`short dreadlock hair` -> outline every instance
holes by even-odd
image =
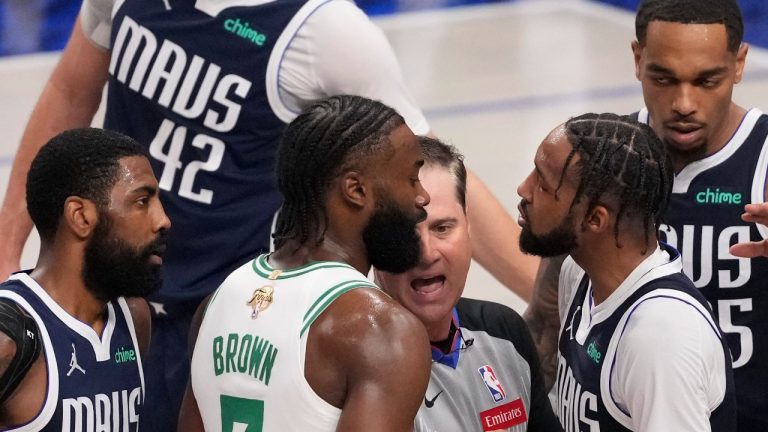
[[[669,202],[673,179],[673,169],[663,144],[650,127],[635,120],[630,117],[607,113],[601,114],[589,113],[568,120],[565,124],[566,135],[573,147],[564,164],[558,188],[562,185],[567,170],[575,155],[580,156],[576,166],[579,182],[573,204],[586,200],[588,212],[597,205],[617,205],[617,216],[614,234],[619,247],[619,225],[624,216],[632,220],[642,220],[646,242],[651,228],[658,230],[664,212]]]
[[[352,169],[363,168],[370,156],[381,151],[391,151],[390,132],[404,124],[404,119],[393,109],[380,102],[357,96],[342,95],[331,97],[310,106],[287,126],[279,146],[276,161],[277,186],[285,199],[277,221],[274,236],[275,249],[279,249],[289,240],[296,240],[302,245],[312,238],[318,244],[323,241],[328,220],[325,204],[326,193],[330,183],[342,173]]]
[[[43,240],[51,240],[56,233],[65,202],[69,197],[76,196],[93,201],[102,211],[108,207],[110,191],[118,179],[120,159],[133,156],[147,156],[146,150],[133,139],[117,132],[93,128],[81,128],[63,132],[49,140],[40,150],[32,162],[26,179],[26,190],[27,208],[31,218]]]
[[[424,159],[426,165],[435,165],[447,170],[453,178],[456,185],[456,197],[462,207],[466,212],[466,193],[467,175],[465,166],[463,162],[464,157],[454,146],[444,143],[437,139],[424,136],[419,136],[419,141]]]
[[[635,20],[636,36],[640,46],[645,46],[647,27],[653,21],[659,21],[686,24],[721,24],[725,26],[728,38],[728,50],[735,53],[741,44],[743,38],[744,30],[742,15],[736,0],[644,0],[639,5]]]

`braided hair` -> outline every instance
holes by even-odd
[[[56,232],[66,199],[72,195],[91,200],[103,211],[109,204],[109,193],[118,180],[120,158],[135,156],[148,157],[146,149],[129,137],[117,132],[93,128],[81,128],[63,132],[49,140],[40,150],[32,162],[27,176],[26,187],[27,209],[42,239],[49,240],[53,238]]]
[[[636,37],[641,47],[645,45],[647,29],[650,22],[659,21],[686,24],[723,24],[726,29],[728,40],[728,50],[733,53],[737,52],[743,38],[744,30],[742,16],[736,0],[644,0],[639,5],[635,21]]]
[[[588,113],[571,119],[565,124],[566,135],[573,147],[564,164],[558,187],[562,186],[566,171],[577,153],[580,158],[575,166],[579,174],[579,182],[573,205],[586,199],[588,212],[597,205],[614,205],[618,207],[614,232],[617,246],[621,247],[618,239],[620,221],[625,217],[631,220],[642,220],[647,245],[651,228],[658,230],[662,216],[669,202],[673,179],[672,166],[663,144],[648,125],[640,123],[630,117],[607,113],[601,114]]]
[[[275,249],[279,249],[289,240],[297,240],[299,244],[305,244],[312,236],[318,245],[323,241],[328,219],[325,207],[326,192],[331,182],[342,173],[352,169],[362,168],[370,156],[381,151],[393,151],[388,136],[396,128],[404,124],[403,118],[393,109],[379,102],[357,96],[342,95],[329,98],[311,105],[287,126],[279,146],[276,161],[277,186],[285,199],[277,221],[274,236]]]

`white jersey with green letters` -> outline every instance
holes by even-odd
[[[237,431],[252,426],[264,432],[319,431],[335,431],[341,411],[322,400],[310,387],[304,376],[305,353],[308,331],[313,321],[338,297],[349,290],[363,287],[378,289],[364,275],[345,263],[330,261],[313,262],[304,266],[287,270],[275,270],[267,263],[267,255],[262,255],[231,273],[212,297],[204,314],[194,350],[191,367],[191,381],[206,431]]]

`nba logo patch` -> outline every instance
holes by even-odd
[[[505,399],[506,394],[492,367],[490,365],[486,365],[479,368],[478,371],[483,381],[495,402],[499,402]]]

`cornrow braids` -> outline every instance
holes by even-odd
[[[32,162],[27,176],[26,187],[27,209],[42,239],[49,240],[55,235],[66,199],[71,196],[78,196],[94,202],[103,210],[109,203],[109,194],[118,177],[120,159],[133,156],[148,156],[146,149],[129,137],[117,132],[93,128],[83,128],[66,131],[54,137],[42,147]]]
[[[571,119],[565,125],[567,136],[573,147],[563,167],[558,187],[562,185],[566,172],[576,154],[579,158],[576,164],[579,182],[573,204],[586,200],[588,211],[598,204],[612,204],[617,206],[617,216],[614,232],[617,246],[621,247],[619,240],[619,224],[624,217],[634,220],[641,219],[645,230],[645,240],[647,245],[651,228],[658,230],[672,190],[673,174],[672,165],[662,143],[649,126],[638,122],[630,117],[607,113],[601,114],[588,113]]]
[[[659,21],[686,24],[723,24],[726,28],[728,39],[728,51],[736,53],[743,39],[744,29],[742,15],[736,0],[644,0],[639,4],[635,22],[636,36],[640,46],[645,46],[647,28],[651,21]]]
[[[345,171],[359,167],[371,155],[390,145],[389,134],[396,128],[404,124],[403,118],[393,109],[379,102],[357,96],[342,95],[331,97],[311,105],[286,127],[278,148],[276,160],[276,174],[278,187],[284,198],[273,236],[276,249],[280,249],[288,240],[296,240],[300,246],[311,240],[318,244],[323,241],[328,219],[325,204],[326,191],[332,180]]]

